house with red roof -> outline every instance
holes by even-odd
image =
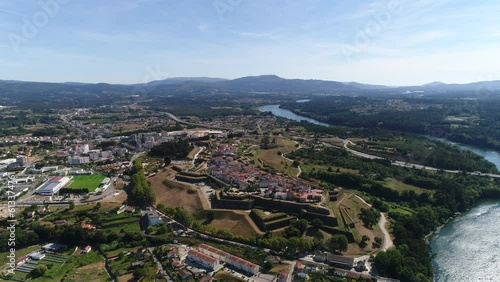
[[[219,260],[206,254],[199,252],[195,250],[189,250],[187,258],[201,265],[202,266],[207,268],[213,270],[217,269],[220,265]]]
[[[87,246],[83,248],[82,253],[86,254],[90,252],[92,248],[90,247],[92,246],[88,245]]]

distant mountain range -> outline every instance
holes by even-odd
[[[355,82],[344,82],[308,79],[287,79],[274,75],[263,75],[259,76],[248,76],[230,80],[221,78],[199,77],[178,77],[152,81],[147,83],[126,85],[120,84],[68,82],[62,83],[30,82],[10,80],[0,80],[0,98],[4,95],[29,94],[86,93],[158,94],[171,92],[175,93],[184,92],[237,92],[270,93],[316,93],[369,92],[378,91],[388,93],[410,93],[431,92],[435,93],[469,91],[487,91],[491,93],[500,92],[500,81],[489,81],[464,84],[448,84],[440,82],[433,82],[418,86],[412,86],[392,87],[381,85],[364,84]]]

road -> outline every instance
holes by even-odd
[[[457,170],[444,170],[432,167],[420,165],[421,164],[405,163],[407,162],[397,161],[391,160],[392,165],[394,165],[408,168],[423,169],[432,171],[436,171],[441,170],[450,173],[463,173],[463,171]],[[385,159],[378,156],[372,155],[354,150],[348,147],[348,144],[355,145],[352,141],[348,140],[344,140],[343,147],[345,149],[352,154],[361,157],[371,159]],[[500,175],[496,174],[483,173],[479,172],[468,172],[467,174],[471,175],[488,177],[493,178],[500,178]]]
[[[152,256],[154,260],[154,261],[157,265],[159,270],[163,273],[163,277],[169,282],[174,282],[170,276],[169,276],[167,271],[163,268],[162,264],[158,261],[155,254],[154,253],[154,247],[153,247],[148,248],[148,249]]]
[[[387,219],[384,213],[381,213],[381,216],[379,220],[378,225],[384,236],[382,247],[381,249],[385,251],[394,245],[391,237],[386,227],[387,223]],[[357,195],[356,195],[354,196],[367,205],[371,207],[372,206],[359,196]]]
[[[382,250],[387,251],[387,249],[388,249],[394,245],[391,237],[387,229],[386,228],[387,223],[387,219],[384,213],[381,213],[381,216],[378,223],[379,227],[383,233],[384,234],[384,238],[382,248]]]
[[[136,159],[141,156],[141,155],[145,153],[146,152],[138,152],[140,153],[135,153],[132,157],[130,163],[132,164],[134,161]]]
[[[154,210],[168,220],[167,222],[170,222],[175,223],[182,227],[185,231],[194,235],[201,238],[219,242],[220,243],[224,243],[230,245],[237,246],[250,249],[262,251],[266,252],[270,252],[270,249],[262,248],[249,245],[237,242],[224,239],[223,239],[202,233],[188,227],[182,224],[170,217],[166,215],[157,209],[153,206],[149,207]]]
[[[227,130],[235,130],[235,128],[230,128],[215,126],[205,124],[201,123],[195,123],[184,121],[180,119],[171,113],[166,113],[169,117],[175,121],[183,124],[196,126],[206,128],[212,129]]]
[[[193,157],[191,167],[188,169],[193,169],[195,166],[196,159],[197,159],[199,154],[204,150],[207,149],[203,146],[202,146],[198,148],[200,149],[199,150]]]

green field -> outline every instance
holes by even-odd
[[[105,179],[105,176],[100,174],[96,174],[92,175],[83,175],[75,176],[73,177],[71,182],[68,186],[67,188],[72,189],[81,189],[86,188],[90,191],[88,192],[93,192],[98,188],[100,183]]]
[[[109,215],[103,215],[101,218],[102,229],[108,231],[116,232],[120,232],[122,229],[127,232],[141,232],[140,225],[140,215],[131,215],[127,213],[122,213],[118,215],[114,213],[110,213]]]
[[[46,258],[62,261],[58,262],[49,261],[46,259],[42,259],[39,263],[40,265],[44,265],[48,267],[48,269],[44,275],[44,276],[33,279],[31,281],[43,282],[56,281],[62,281],[63,276],[69,272],[76,267],[78,267],[92,263],[97,262],[102,260],[102,258],[97,251],[84,256],[75,257],[70,254],[73,250],[69,250],[69,251],[63,254],[68,257],[66,258],[59,257],[48,254],[47,253]],[[12,278],[22,281],[28,279],[28,274],[19,271],[15,271],[15,274]],[[35,267],[38,265],[32,264],[26,264]]]

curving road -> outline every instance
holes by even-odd
[[[184,121],[179,118],[171,113],[167,113],[169,112],[165,113],[172,119],[175,121],[180,123],[183,124],[195,126],[212,129],[227,130],[235,130],[235,128],[230,128],[214,126],[201,123],[195,123]]]
[[[382,243],[381,249],[385,251],[393,246],[394,246],[393,241],[386,227],[387,223],[387,219],[384,213],[381,213],[381,215],[379,219],[378,225],[384,236],[383,245]],[[354,196],[367,205],[371,207],[371,204],[368,203],[358,195]]]
[[[422,165],[391,160],[392,165],[394,165],[408,168],[423,169],[432,171],[436,171],[440,170],[451,173],[463,173],[463,171],[457,170],[444,170],[432,167]],[[356,151],[348,147],[348,144],[355,145],[352,141],[348,140],[344,140],[343,144],[343,148],[352,154],[361,157],[371,159],[385,159],[378,156]],[[500,175],[496,174],[483,173],[479,172],[468,172],[469,175],[482,176],[493,178],[500,178]]]

